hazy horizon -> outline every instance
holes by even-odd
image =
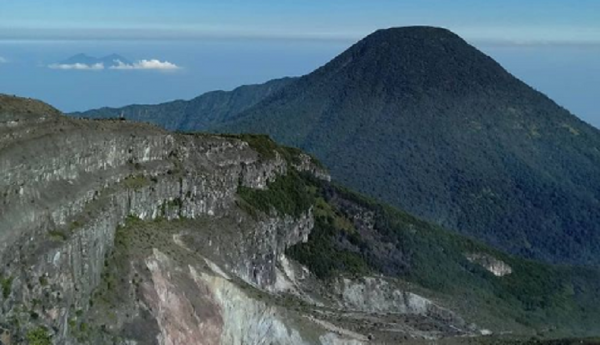
[[[189,99],[213,90],[229,90],[242,85],[260,83],[276,78],[304,75],[326,63],[355,42],[350,40],[213,39],[197,40],[156,41],[104,40],[0,40],[0,76],[0,92],[41,99],[65,112],[80,111],[106,106],[117,107],[132,104],[153,104],[179,99]],[[595,91],[600,83],[600,45],[522,44],[501,44],[470,42],[496,60],[517,77],[548,96],[588,123],[600,128],[600,112],[596,111],[598,103]],[[49,67],[78,53],[101,57],[115,53],[134,61],[153,59],[178,66],[176,70],[62,70]]]

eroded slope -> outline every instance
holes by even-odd
[[[173,134],[151,126],[120,121],[69,120],[41,102],[2,96],[0,104],[0,191],[3,195],[0,216],[1,307],[0,340],[4,344],[212,344],[256,344],[267,343],[298,344],[360,344],[374,339],[425,338],[471,333],[475,330],[453,313],[414,294],[392,296],[399,309],[390,313],[361,308],[348,308],[324,292],[314,274],[284,256],[287,247],[306,240],[314,225],[312,189],[301,174],[327,180],[329,175],[309,156],[296,150],[278,147],[266,137],[252,136],[231,137]],[[256,190],[280,192],[279,199],[247,200]],[[385,332],[378,329],[381,321],[397,326]],[[409,323],[439,325],[434,329],[421,329]],[[308,287],[296,282],[300,277],[315,284]],[[284,202],[271,208],[273,200]],[[444,320],[436,317],[443,310]]]

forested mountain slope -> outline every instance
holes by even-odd
[[[163,105],[118,110],[86,112],[80,116],[117,116],[122,112],[130,119],[155,122],[168,128],[189,131],[266,133],[281,143],[301,148],[313,154],[328,166],[334,179],[363,193],[404,209],[418,216],[522,256],[552,262],[600,265],[600,132],[577,118],[545,96],[514,77],[492,59],[447,30],[429,27],[406,27],[378,31],[362,40],[324,66],[301,78],[279,82],[267,92],[255,92],[243,106],[232,106],[227,102],[215,108],[202,97],[173,109]]]
[[[315,155],[329,167],[334,178],[343,184],[407,210],[419,216],[523,256],[557,262],[598,265],[600,257],[600,132],[577,118],[545,96],[514,77],[493,60],[447,30],[423,27],[380,30],[358,43],[323,67],[291,84],[228,122],[212,130],[267,133],[283,143],[301,148]]]
[[[120,108],[103,108],[82,112],[71,113],[72,116],[90,118],[121,118],[141,122],[147,122],[159,125],[170,130],[191,131],[206,128],[212,125],[220,123],[247,109],[295,80],[295,78],[284,78],[269,81],[263,84],[242,86],[230,91],[214,91],[203,94],[189,101],[179,100],[153,105],[132,105]]]

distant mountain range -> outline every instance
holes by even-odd
[[[132,106],[116,109],[105,108],[71,115],[98,118],[124,116],[131,120],[152,122],[168,128],[185,131],[240,132],[267,133],[278,141],[310,151],[326,164],[337,181],[424,218],[521,256],[561,263],[600,265],[600,132],[513,76],[492,59],[447,30],[428,27],[409,27],[377,31],[359,42],[324,66],[301,78],[279,80],[226,92],[209,93],[190,101],[178,101],[152,106]]]
[[[58,63],[60,65],[73,65],[80,64],[84,65],[91,66],[98,64],[103,64],[107,68],[113,66],[118,66],[120,61],[121,64],[131,64],[131,61],[126,58],[122,56],[117,54],[113,54],[98,58],[94,57],[81,53],[80,53]]]

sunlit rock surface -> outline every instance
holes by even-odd
[[[467,259],[472,262],[480,265],[493,274],[498,277],[502,277],[508,275],[512,273],[512,269],[509,265],[502,261],[497,259],[490,255],[479,253],[474,253],[467,255]]]

